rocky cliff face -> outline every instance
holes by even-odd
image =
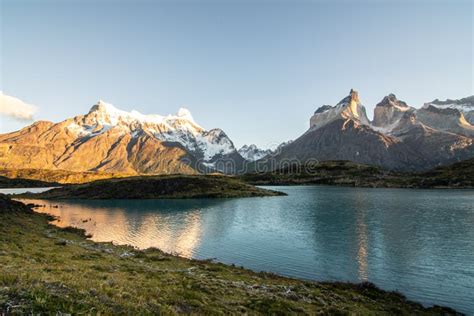
[[[417,120],[425,125],[433,128],[440,131],[450,132],[470,137],[474,137],[474,127],[468,122],[464,116],[463,112],[458,109],[454,108],[439,108],[435,106],[430,104],[431,105],[426,105],[422,108],[416,111]]]
[[[384,128],[389,128],[397,124],[400,120],[404,113],[408,111],[413,110],[413,108],[408,106],[405,102],[398,100],[394,94],[389,94],[388,96],[384,97],[382,101],[377,104],[374,110],[374,115],[373,126]]]
[[[331,123],[336,120],[341,119],[354,119],[362,124],[369,125],[369,121],[367,117],[365,107],[361,103],[359,99],[358,92],[354,90],[351,90],[348,96],[343,99],[335,106],[325,105],[316,110],[314,114],[310,120],[310,129],[315,130],[323,127],[326,125]]]
[[[286,146],[276,155],[272,157],[273,163],[277,168],[283,164],[294,163],[303,163],[309,160],[348,160],[361,163],[378,165],[385,168],[399,170],[425,170],[438,166],[474,157],[474,138],[473,127],[463,115],[470,110],[465,101],[459,102],[450,100],[449,107],[445,104],[437,105],[432,103],[418,110],[397,99],[395,95],[391,94],[387,96],[374,108],[374,119],[371,123],[367,118],[365,110],[356,91],[351,90],[348,96],[334,106],[325,105],[318,109],[310,119],[310,127],[307,132],[290,144]],[[460,102],[463,109],[459,111]],[[457,104],[456,108],[451,104]],[[471,100],[467,98],[461,100]]]
[[[96,171],[119,172],[131,174],[193,173],[198,170],[232,172],[235,164],[243,163],[243,159],[237,152],[232,142],[221,129],[205,130],[194,121],[188,110],[182,109],[175,115],[162,116],[158,115],[144,115],[135,111],[129,112],[122,111],[107,103],[100,101],[86,114],[75,117],[56,124],[49,122],[37,122],[16,132],[0,135],[0,167],[17,169],[24,168],[51,169],[49,170],[61,169],[73,171]],[[219,160],[226,160],[230,156],[234,162],[234,166],[227,164],[219,164]]]
[[[474,125],[474,96],[464,98],[455,100],[448,99],[444,101],[441,101],[437,99],[431,102],[425,104],[425,108],[426,107],[431,105],[437,108],[444,109],[456,109],[460,111],[471,125]]]

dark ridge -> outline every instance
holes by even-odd
[[[168,175],[166,176],[145,176],[102,180],[59,188],[36,194],[26,193],[17,196],[22,197],[45,199],[170,199],[193,198],[225,198],[270,196],[285,195],[284,193],[258,188],[232,177],[213,175],[198,175],[194,176],[176,175]]]
[[[469,104],[474,105],[474,95],[472,96],[454,100],[452,99],[447,99],[444,101],[437,99],[436,99],[429,103],[431,103],[437,105],[457,104]]]
[[[26,188],[47,187],[52,187],[60,185],[56,182],[48,182],[39,180],[35,180],[19,178],[9,178],[4,176],[0,176],[0,188]]]
[[[251,173],[240,176],[242,180],[255,185],[288,185],[319,184],[358,187],[414,188],[455,188],[470,189],[474,188],[474,158],[464,161],[458,162],[448,166],[439,167],[427,172],[417,173],[405,173],[385,170],[378,167],[356,163],[348,161],[326,161],[317,163],[299,164],[294,164],[273,172],[259,173]]]

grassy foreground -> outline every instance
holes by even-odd
[[[238,179],[226,176],[214,175],[164,175],[162,176],[148,176],[121,178],[100,180],[85,184],[71,185],[35,194],[24,194],[21,196],[43,199],[161,199],[165,198],[169,199],[182,198],[223,198],[246,197],[269,196],[285,195],[284,193],[258,188],[252,185],[245,183]]]
[[[256,314],[357,314],[444,315],[455,314],[454,310],[438,307],[424,308],[419,304],[408,301],[400,294],[383,291],[368,283],[358,285],[338,283],[318,283],[301,281],[264,273],[255,273],[244,269],[207,261],[190,260],[169,255],[154,249],[140,251],[124,246],[117,246],[107,243],[95,243],[85,239],[83,231],[71,228],[62,229],[48,224],[49,216],[36,213],[20,202],[10,201],[4,194],[0,197],[0,314],[57,314],[61,313],[118,315],[123,314],[137,315],[190,313],[195,314],[235,314],[239,313]]]

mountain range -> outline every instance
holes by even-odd
[[[77,172],[90,171],[117,172],[129,174],[160,174],[209,172],[218,171],[228,173],[233,173],[233,166],[228,167],[219,160],[234,160],[238,166],[245,161],[238,153],[229,137],[220,129],[205,130],[194,121],[189,111],[183,108],[174,115],[163,116],[159,115],[144,115],[136,111],[126,112],[100,100],[87,114],[74,117],[58,123],[39,121],[16,132],[0,135],[0,167],[10,169],[59,169]]]
[[[246,160],[250,162],[255,161],[256,161],[265,157],[272,154],[274,152],[270,149],[262,149],[253,144],[250,145],[243,145],[238,151],[239,154]]]
[[[345,160],[379,166],[390,170],[413,171],[427,170],[435,167],[460,161],[474,157],[474,96],[465,99],[441,101],[437,100],[427,103],[422,108],[417,109],[400,100],[393,93],[385,97],[375,106],[373,122],[368,119],[365,108],[360,101],[357,91],[352,91],[335,106],[325,105],[317,109],[310,120],[310,127],[304,134],[280,150],[277,154],[265,158],[271,165],[280,167],[294,162],[303,163],[308,161]]]
[[[32,169],[65,170],[76,172],[93,171],[135,174],[209,173],[213,172],[234,173],[258,170],[256,166],[263,165],[267,168],[279,168],[283,164],[298,162],[332,160],[348,160],[360,163],[375,165],[394,170],[424,170],[474,157],[474,96],[457,100],[434,100],[417,109],[400,100],[393,93],[385,97],[375,106],[373,121],[369,120],[356,90],[352,91],[337,104],[320,106],[310,119],[309,129],[296,140],[282,144],[275,150],[263,150],[254,145],[246,145],[237,150],[231,140],[224,131],[218,128],[207,130],[195,122],[190,112],[182,108],[174,115],[145,115],[136,111],[128,112],[120,110],[108,103],[99,100],[87,113],[57,123],[38,121],[18,131],[0,135],[0,169]]]

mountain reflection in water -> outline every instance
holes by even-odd
[[[117,244],[129,244],[141,249],[153,247],[158,248],[166,252],[175,254],[191,259],[194,250],[200,242],[202,229],[201,215],[199,211],[199,201],[195,207],[186,208],[178,201],[83,201],[79,202],[71,201],[64,202],[58,201],[29,200],[27,202],[46,206],[35,209],[39,212],[51,214],[59,218],[52,223],[61,227],[73,226],[82,228],[92,235],[92,240],[100,242],[113,242]],[[206,206],[214,202],[206,202],[201,205]]]

